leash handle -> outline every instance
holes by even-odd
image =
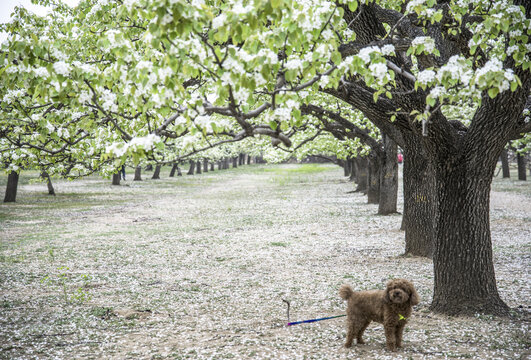
[[[307,320],[292,322],[288,322],[286,326],[290,326],[305,323],[310,323],[325,320],[342,317],[346,316],[346,314],[342,314],[344,315],[339,315],[335,316],[320,318]]]

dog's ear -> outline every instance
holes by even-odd
[[[410,302],[412,306],[419,304],[420,300],[420,297],[413,286],[411,284],[411,289]]]
[[[385,304],[389,304],[391,303],[390,294],[390,290],[388,286],[385,290],[384,295],[384,302]]]

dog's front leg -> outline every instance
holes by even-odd
[[[405,323],[401,324],[399,324],[396,330],[396,344],[398,348],[402,347],[402,343],[403,333],[405,327]]]
[[[396,328],[396,326],[392,325],[385,325],[384,328],[385,329],[386,343],[388,350],[392,351],[396,351],[397,347]]]

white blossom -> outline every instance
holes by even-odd
[[[226,14],[224,13],[222,13],[212,20],[212,28],[215,29],[219,28],[219,27],[223,26],[226,20]]]
[[[365,63],[369,63],[370,61],[370,54],[374,52],[378,52],[379,54],[380,50],[379,47],[375,46],[369,46],[371,47],[366,47],[360,50],[358,54],[358,57],[362,59],[364,62]]]
[[[53,68],[55,72],[64,76],[68,76],[70,72],[71,68],[71,66],[63,61],[58,61],[53,64]]]
[[[395,48],[394,45],[390,44],[385,44],[381,49],[382,55],[390,55],[394,53],[395,52]]]
[[[376,64],[372,64],[368,67],[374,77],[381,81],[382,80],[383,80],[387,73],[387,65],[383,63],[374,63]]]
[[[428,36],[423,36],[419,37],[416,37],[412,42],[412,47],[416,47],[420,45],[424,45],[424,51],[425,51],[432,54],[435,49],[435,43],[434,39]]]
[[[424,85],[428,85],[430,83],[434,80],[435,80],[435,71],[431,70],[426,70],[419,72],[417,76],[417,81],[422,84]]]

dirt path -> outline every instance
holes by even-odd
[[[42,195],[43,185],[22,186],[19,204],[0,206],[0,292],[0,342],[2,358],[203,359],[357,359],[436,359],[440,358],[517,359],[529,356],[529,318],[521,314],[510,320],[486,317],[450,318],[433,314],[428,310],[433,285],[432,264],[428,259],[401,257],[404,247],[400,216],[376,216],[376,205],[367,205],[365,196],[351,192],[352,186],[335,167],[300,168],[293,165],[251,167],[171,179],[164,172],[162,181],[126,182],[125,186],[113,187],[98,179],[56,183],[58,195],[54,200]],[[380,288],[391,277],[404,277],[413,280],[422,298],[405,332],[405,349],[395,354],[385,351],[382,325],[371,325],[366,334],[367,345],[357,346],[347,353],[341,346],[345,338],[344,318],[286,328],[286,306],[282,299],[291,300],[291,320],[343,314],[345,306],[336,291],[346,281],[357,289]],[[517,192],[493,191],[491,206],[492,231],[498,287],[502,296],[512,308],[529,310],[531,291],[529,283],[531,228],[529,197]]]

